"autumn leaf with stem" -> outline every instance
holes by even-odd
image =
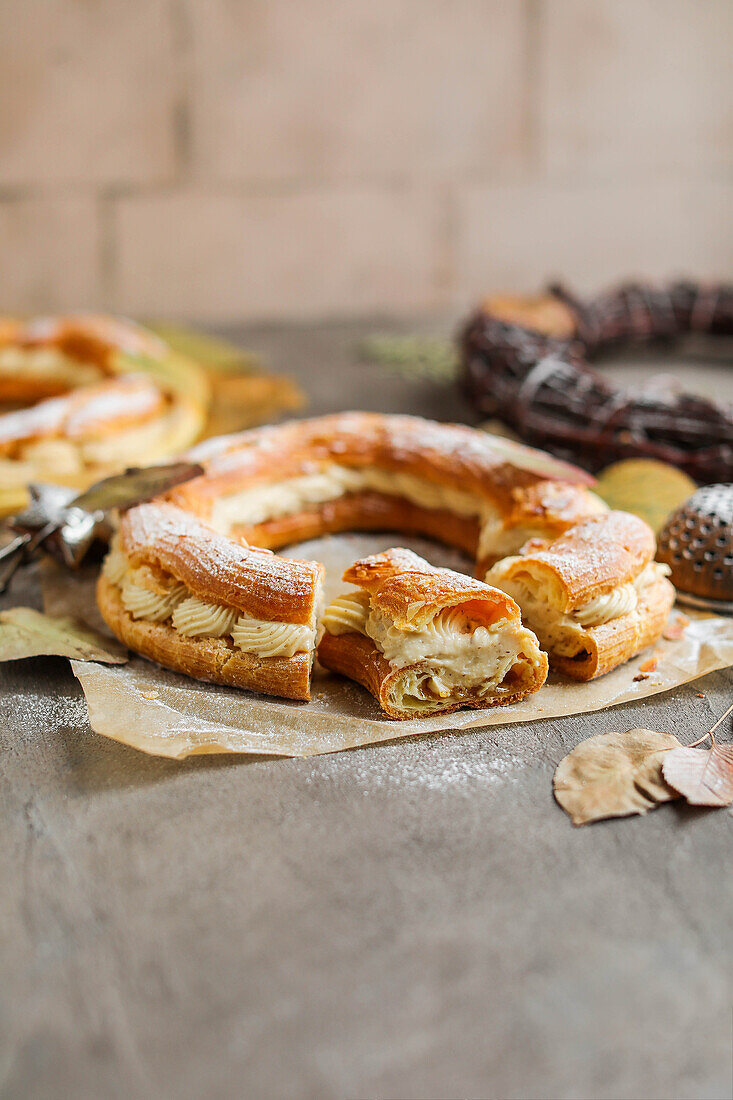
[[[683,746],[674,735],[646,729],[634,729],[621,733],[611,732],[588,738],[573,749],[559,764],[554,774],[554,789],[556,800],[578,826],[607,818],[646,813],[661,803],[683,796],[693,805],[724,806],[733,802],[733,746],[718,746],[713,733],[733,710],[732,705],[699,740],[690,746]],[[710,751],[697,748],[709,737],[712,743]]]
[[[733,745],[718,745],[714,732],[733,711],[733,703],[707,732],[692,745],[671,749],[666,753],[662,763],[662,773],[665,781],[692,805],[714,807],[723,807],[733,803]],[[712,746],[708,749],[698,748],[709,738]]]
[[[585,739],[561,761],[554,774],[554,792],[557,801],[577,826],[608,818],[645,813],[662,803],[680,796],[663,778],[661,766],[664,752],[679,747],[681,743],[671,734],[640,728],[621,732],[610,732]]]

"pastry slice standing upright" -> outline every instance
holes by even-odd
[[[103,617],[117,637],[136,652],[166,667],[200,679],[293,699],[309,700],[323,567],[320,563],[279,557],[217,533],[191,515],[170,504],[153,502],[139,505],[124,514],[116,538],[104,562],[97,589],[97,601]]]
[[[547,660],[531,630],[522,625],[519,609],[511,598],[482,582],[447,569],[438,569],[407,549],[395,548],[356,562],[344,573],[343,580],[359,587],[335,600],[325,611],[318,657],[322,666],[356,680],[371,692],[390,719],[409,719],[466,707],[486,708],[515,702],[540,689],[547,675]]]
[[[666,578],[668,567],[653,561],[657,545],[652,530],[643,520],[629,513],[616,511],[587,518],[553,541],[530,540],[519,555],[502,559],[487,572],[486,581],[508,593],[520,605],[524,622],[536,633],[543,648],[549,653],[551,667],[577,680],[587,681],[613,670],[659,639],[675,598],[675,589]]]

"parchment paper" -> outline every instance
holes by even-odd
[[[570,683],[552,674],[544,687],[527,701],[507,707],[397,722],[386,720],[370,695],[353,682],[316,670],[310,703],[285,701],[203,683],[160,669],[139,657],[117,668],[72,660],[72,669],[84,688],[91,726],[98,733],[155,755],[181,759],[194,754],[233,752],[306,757],[423,733],[526,722],[594,711],[670,690],[715,670],[733,666],[733,618],[688,615],[691,620],[680,640],[661,640],[653,653],[658,656],[657,668],[646,679],[634,682],[640,666],[653,654],[649,650],[613,673],[587,684]],[[328,597],[342,591],[341,572],[358,557],[396,545],[396,536],[344,535],[302,544],[292,552],[292,557],[314,558],[326,564]],[[94,577],[88,573],[71,577],[57,569],[45,569],[43,576],[45,610],[55,614],[74,613],[100,629],[100,619],[94,601]],[[459,554],[422,540],[399,537],[399,545],[407,545],[436,564],[470,571],[470,563]]]

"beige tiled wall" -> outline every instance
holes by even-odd
[[[733,81],[730,62],[733,22],[730,0],[0,0],[0,311],[95,307],[215,321],[459,310],[487,288],[531,289],[556,274],[586,289],[626,274],[730,275],[733,252]]]

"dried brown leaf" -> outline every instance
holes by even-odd
[[[666,754],[662,767],[664,779],[692,805],[719,807],[733,804],[733,747],[714,744],[711,749],[681,747]]]
[[[0,613],[0,662],[44,655],[57,655],[83,661],[94,661],[110,664],[121,664],[128,660],[127,651],[113,640],[108,639],[84,624],[72,618],[46,615],[28,607],[17,607]]]
[[[681,743],[673,735],[645,729],[633,729],[624,733],[612,732],[594,736],[582,742],[561,761],[554,774],[554,790],[557,801],[570,816],[575,826],[606,818],[645,813],[660,803],[676,798],[678,794],[665,781],[662,774],[662,762],[670,749],[677,749]]]

